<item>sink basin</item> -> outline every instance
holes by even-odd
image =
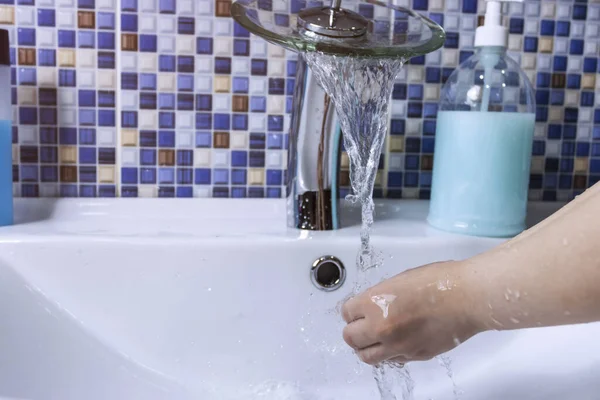
[[[308,233],[285,228],[285,203],[278,200],[118,200],[100,201],[24,199],[16,203],[18,225],[0,229],[0,399],[76,399],[329,400],[379,399],[371,368],[358,362],[356,356],[343,344],[338,304],[349,294],[356,275],[354,266],[358,244],[358,226],[334,232]],[[600,323],[509,332],[492,332],[479,335],[447,354],[452,360],[452,372],[462,400],[597,399],[600,386]],[[440,260],[466,258],[497,245],[501,240],[460,236],[435,230],[424,223],[428,205],[420,200],[378,203],[373,243],[383,256],[384,265],[369,275],[372,283],[412,267]],[[408,364],[415,386],[413,399],[454,399],[453,384],[438,360]],[[336,256],[346,265],[347,279],[340,289],[329,292],[318,290],[310,280],[310,269],[314,260],[324,255]],[[533,222],[555,211],[555,205],[533,204],[530,213]],[[358,210],[345,209],[343,216],[352,226]]]

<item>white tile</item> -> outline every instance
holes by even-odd
[[[402,170],[404,167],[404,154],[400,153],[390,153],[389,156],[389,161],[388,168],[393,171]]]
[[[429,10],[432,11],[443,11],[445,3],[444,0],[430,0],[429,3]]]
[[[458,0],[446,0],[446,10],[449,11],[459,11],[460,9],[460,1]]]
[[[58,183],[41,183],[39,189],[40,198],[41,197],[58,197],[59,195],[59,187]]]
[[[562,19],[566,19],[570,18],[571,14],[571,4],[559,3],[557,6],[556,15],[557,13],[557,18]]]
[[[541,16],[544,18],[554,18],[556,10],[556,6],[555,3],[551,2],[541,2]]]
[[[282,168],[283,165],[282,160],[283,162],[282,151],[280,150],[267,150],[266,152],[265,159],[265,163],[268,168],[276,168],[274,169]]]
[[[410,66],[407,70],[407,77],[409,82],[412,83],[422,83],[424,80],[424,71],[423,67],[419,66]]]
[[[590,37],[596,37],[596,38],[600,36],[600,25],[591,23],[587,23],[585,26],[585,30],[586,30],[585,36]]]
[[[230,154],[228,150],[218,150],[214,149],[212,153],[212,159],[214,168],[215,167],[229,167],[229,156]]]
[[[421,120],[419,119],[412,119],[412,118],[406,120],[405,133],[412,136],[419,135],[421,134]]]
[[[402,101],[392,101],[391,114],[394,117],[402,117],[406,115],[406,102]]]
[[[566,38],[555,38],[554,41],[554,49],[555,53],[567,53],[568,49],[568,42]]]
[[[57,0],[57,5],[60,7],[69,8],[74,7],[75,3],[75,0]]]
[[[20,86],[18,89],[18,101],[19,105],[37,105],[37,90],[35,87]]]
[[[78,86],[82,88],[96,88],[96,81],[95,70],[82,70],[80,71],[79,71],[77,75],[78,75],[77,80],[78,78]]]
[[[474,34],[470,32],[462,32],[459,37],[459,48],[469,48],[473,47],[474,41]]]
[[[77,124],[77,110],[73,109],[59,108],[58,110],[58,114],[59,124],[61,125],[68,126],[72,126]]]
[[[16,7],[16,20],[18,25],[23,26],[31,26],[35,25],[35,7]]]
[[[161,33],[172,33],[170,34],[176,33],[176,22],[175,17],[169,16],[160,16],[159,19],[158,27],[158,31]]]
[[[114,146],[116,143],[116,133],[114,129],[108,128],[98,128],[97,131],[97,144],[101,146]]]
[[[579,92],[574,90],[567,90],[565,93],[565,105],[570,106],[577,106],[579,103]]]
[[[586,41],[584,45],[584,54],[589,55],[596,55],[598,50],[598,44],[592,41]]]
[[[230,147],[233,149],[246,149],[248,146],[248,134],[245,132],[238,132],[234,131],[230,133]]]
[[[440,89],[438,85],[434,85],[427,84],[424,88],[424,99],[430,101],[437,100],[439,99]]]
[[[193,112],[186,112],[178,111],[176,117],[176,127],[179,129],[193,129],[194,127],[194,123],[195,119],[194,114]]]
[[[137,110],[138,108],[138,100],[139,96],[137,91],[136,91],[122,90],[124,91],[120,91],[121,95],[121,105],[123,109],[128,110]]]
[[[38,0],[37,3],[38,6],[46,7],[51,8],[55,6],[55,1],[53,0]]]
[[[209,16],[213,14],[213,11],[212,6],[213,0],[197,0],[196,9],[196,13],[199,15],[205,16]]]
[[[61,10],[56,13],[56,23],[57,27],[62,28],[76,28],[76,18],[74,10]]]
[[[122,148],[121,151],[121,162],[122,166],[138,166],[138,149],[134,148]]]
[[[509,5],[509,13],[514,16],[519,16],[523,15],[525,11],[524,12],[525,7],[522,3],[512,2]]]
[[[116,75],[115,71],[111,70],[98,70],[97,75],[97,79],[98,87],[102,89],[116,89]]]
[[[274,12],[287,12],[288,10],[288,4],[287,0],[273,0],[272,4],[272,8]]]
[[[532,17],[539,17],[540,13],[540,7],[539,3],[533,2],[534,3],[530,2],[525,5],[525,11],[527,16]]]
[[[477,26],[477,21],[475,16],[473,15],[465,15],[461,16],[461,28],[464,30],[470,31],[474,30]]]
[[[196,20],[196,34],[200,36],[205,36],[209,37],[212,36],[213,30],[213,26],[212,19],[207,19],[199,18],[197,19]]]
[[[285,96],[278,96],[274,95],[272,96],[268,96],[267,99],[267,113],[274,114],[283,114],[285,111]]]
[[[37,45],[40,47],[45,47],[52,48],[57,47],[57,34],[55,29],[43,28],[36,28],[36,35]]]
[[[189,131],[177,131],[177,137],[176,141],[178,149],[179,148],[193,148],[194,146],[194,136],[193,132]],[[193,119],[193,112],[192,115],[192,129],[194,124]]]
[[[156,16],[152,15],[147,15],[141,14],[139,18],[139,31],[143,33],[152,33],[156,32],[157,28],[157,20]]]
[[[284,58],[286,53],[285,54],[285,50],[283,47],[268,43],[267,46],[267,53],[269,58]]]
[[[149,185],[141,184],[139,185],[138,186],[138,196],[142,198],[153,198],[158,197],[158,187],[155,185]]]
[[[16,107],[12,107],[12,115],[11,119],[12,121],[15,126],[19,124],[19,117],[18,108]]]
[[[144,12],[158,12],[157,4],[158,0],[140,0],[140,10]]]
[[[509,35],[508,46],[509,50],[519,51],[522,47],[522,36],[520,35]]]
[[[121,65],[124,71],[133,71],[133,72],[137,71],[137,66],[138,62],[137,57],[137,53],[129,52],[122,52],[121,55]]]
[[[457,65],[458,63],[458,50],[454,49],[444,49],[443,53],[442,54],[442,62],[443,66],[449,67],[453,67]]]
[[[96,8],[100,10],[107,10],[114,11],[116,7],[115,0],[96,0]]]
[[[158,59],[156,54],[145,53],[141,53],[138,55],[139,59],[139,70],[145,72],[156,72],[158,69]]]
[[[522,58],[521,65],[523,69],[536,69],[537,61],[537,60],[534,54],[524,54]]]
[[[535,125],[534,136],[540,138],[545,137],[546,135],[546,129],[547,129],[545,124],[539,124],[539,123]]]
[[[211,93],[212,91],[212,78],[208,76],[196,76],[196,90],[201,93]]]
[[[538,56],[538,60],[537,64],[538,68],[544,70],[551,69],[552,67],[552,57],[549,55],[545,54],[541,54],[539,55]]]
[[[257,113],[253,113],[249,115],[249,130],[260,131],[264,131],[266,128],[266,117],[263,115]]]
[[[549,121],[558,122],[562,122],[564,118],[564,109],[561,107],[550,107],[549,110],[548,117]]]
[[[583,107],[579,109],[578,120],[581,123],[588,123],[592,122],[593,118],[593,110],[594,109],[590,108]],[[20,133],[22,131],[19,131],[19,135]]]
[[[213,69],[213,58],[210,56],[196,56],[195,65],[196,63],[196,72],[199,73],[212,73]]]
[[[214,111],[225,112],[230,112],[231,110],[231,99],[229,95],[223,94],[214,94],[213,97],[213,109]]]
[[[80,68],[96,68],[96,63],[97,53],[95,50],[87,49],[80,49],[77,53],[77,66]]]
[[[588,6],[588,10],[587,14],[588,20],[600,20],[600,5],[591,4]]]
[[[217,56],[231,56],[232,52],[232,37],[215,37],[214,40],[214,54]],[[193,37],[192,40],[193,42]]]
[[[19,129],[18,139],[20,144],[27,144],[38,145],[38,126],[29,126],[21,125]]]
[[[209,167],[211,164],[211,149],[195,149],[194,152],[194,165],[197,167]]]
[[[592,134],[591,133],[591,127],[588,125],[579,125],[577,131],[577,139],[587,139],[591,138]]]
[[[194,14],[194,2],[191,0],[178,0],[177,3],[177,11],[179,15],[186,16],[190,16]]]
[[[59,88],[57,94],[57,100],[59,106],[67,106],[69,107],[77,105],[77,94],[76,89]]]
[[[232,29],[233,23],[233,19],[229,18],[225,19],[221,18],[215,20],[214,27],[214,34],[217,36],[231,36],[233,31]]]
[[[194,185],[194,197],[197,198],[208,198],[212,197],[212,193],[210,187],[196,185],[195,187]],[[206,0],[201,0],[204,1],[208,1]]]
[[[253,39],[252,38],[250,47],[251,51],[251,56],[254,57],[263,58],[267,57],[267,43],[263,40],[259,38],[255,39]]]
[[[176,79],[175,74],[169,73],[161,73],[159,74],[158,75],[157,84],[159,91],[175,91],[176,85]]]
[[[560,141],[556,140],[550,140],[546,141],[546,155],[551,156],[558,156],[560,153]]]
[[[177,35],[177,48],[178,54],[195,54],[195,37],[190,35]]]
[[[535,19],[526,19],[525,22],[524,26],[524,30],[525,34],[530,35],[537,35],[539,31],[539,22]]]
[[[584,36],[586,27],[585,23],[578,21],[571,21],[571,37],[579,38]],[[597,31],[596,29],[596,33],[590,33],[593,34],[595,38],[596,36],[597,38]]]
[[[159,52],[164,53],[173,53],[176,51],[175,36],[162,35],[158,37],[158,48]]]
[[[249,88],[249,93],[255,95],[265,95],[268,93],[267,90],[267,78],[259,77],[250,77]]]
[[[459,16],[457,15],[449,14],[445,16],[444,24],[445,28],[449,30],[458,30],[459,26]]]
[[[158,112],[154,110],[140,110],[138,113],[138,124],[140,129],[156,129],[158,126]]]
[[[284,77],[285,75],[285,62],[282,60],[270,59],[268,63],[268,75],[272,77]]]
[[[246,58],[238,57],[234,57],[232,61],[232,74],[239,75],[245,75],[249,74],[250,70],[250,61]],[[278,75],[272,74],[269,75],[276,76]],[[270,68],[270,64],[273,62],[269,62],[269,66]]]
[[[506,87],[503,92],[504,96],[504,99],[505,103],[509,104],[513,103],[518,103],[519,99],[519,91],[517,88],[511,87]]]
[[[441,62],[441,58],[442,50],[438,50],[434,52],[426,55],[426,61],[427,65],[439,65]]]
[[[575,56],[571,55],[568,59],[568,70],[571,72],[581,72],[583,67],[582,66],[582,58],[579,56]]]

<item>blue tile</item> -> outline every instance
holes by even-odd
[[[94,147],[79,147],[79,163],[82,164],[96,164],[96,148]]]
[[[114,165],[116,160],[116,152],[115,148],[104,148],[100,147],[102,148],[98,148],[98,162],[99,164],[108,165]]]
[[[176,189],[176,197],[179,198],[189,198],[193,197],[193,188],[190,186],[178,186]]]
[[[98,48],[101,49],[114,50],[115,48],[115,34],[112,32],[98,32],[97,36]]]
[[[577,130],[577,125],[576,125],[567,124],[563,125],[563,138],[566,139],[572,139],[576,138]]]
[[[41,144],[57,144],[58,142],[58,134],[57,127],[40,127],[40,135],[39,139]]]
[[[80,125],[89,126],[95,126],[96,124],[96,111],[92,109],[79,109],[79,123]]]
[[[573,156],[575,153],[575,143],[573,142],[568,142],[566,141],[562,143],[561,152],[561,156]]]
[[[237,150],[233,150],[231,153],[231,166],[236,167],[246,167],[248,164],[248,153],[245,151]]]
[[[194,109],[194,98],[193,94],[189,93],[188,94],[184,93],[179,93],[177,96],[177,109],[180,110],[186,110],[190,111]]]
[[[570,22],[568,21],[557,21],[556,26],[556,34],[557,36],[566,37],[570,36]]]
[[[143,165],[156,165],[157,157],[157,153],[155,149],[146,149],[142,148],[141,150],[140,148],[140,164]]]
[[[544,36],[553,36],[555,33],[555,21],[551,20],[542,20],[540,24],[540,34]]]
[[[121,0],[121,9],[122,11],[131,12],[135,12],[139,9],[138,8],[137,0]]]
[[[594,105],[595,97],[595,93],[592,91],[585,91],[581,93],[580,107],[593,107]]]
[[[237,185],[245,185],[247,182],[247,173],[246,169],[235,169],[235,168],[231,170],[231,183]]]
[[[174,168],[171,168],[163,167],[158,169],[158,183],[161,184],[174,184],[175,180],[175,172]]]
[[[272,186],[281,185],[282,181],[283,175],[281,170],[277,170],[267,169],[266,172],[266,183],[268,186]]]
[[[151,109],[153,110],[157,108],[157,97],[156,93],[152,92],[140,92],[139,97],[140,110],[141,109]]]
[[[157,145],[157,132],[155,131],[141,130],[139,136],[140,134],[140,146],[147,147],[156,147]]]
[[[175,114],[176,113],[172,112],[161,111],[160,113],[159,111],[159,128],[164,129],[174,129],[175,127]],[[160,143],[160,138],[159,141]]]
[[[598,69],[598,58],[592,57],[587,57],[585,58],[584,59],[583,68],[583,72],[586,73],[596,73]]]
[[[579,157],[585,157],[589,156],[590,152],[590,143],[586,142],[577,142],[576,145],[576,155]]]
[[[194,18],[186,17],[179,17],[178,20],[178,34],[184,34],[193,35],[195,32],[195,20]]]
[[[178,168],[176,172],[177,176],[177,184],[180,185],[191,185],[193,182],[193,170],[190,168]]]
[[[233,44],[233,52],[234,56],[249,56],[250,50],[250,44],[249,40],[243,39],[234,39]]]
[[[176,12],[176,0],[159,0],[159,12],[165,14],[175,14]]]
[[[403,174],[400,172],[388,172],[388,186],[391,187],[402,187],[403,178]]]
[[[192,75],[181,75],[181,74],[177,76],[177,87],[179,91],[193,91],[194,87],[194,76]]]
[[[95,129],[91,128],[81,128],[79,131],[79,143],[83,145],[95,145],[96,143],[96,133]]]
[[[60,196],[63,197],[78,197],[78,190],[77,185],[73,184],[61,184],[60,187]]]
[[[574,162],[572,158],[562,158],[560,162],[560,171],[563,172],[573,172],[574,166]]]
[[[197,52],[197,54],[204,54],[209,55],[213,54],[213,38],[198,37],[196,42]]]
[[[79,107],[96,107],[96,91],[92,90],[79,90],[79,94],[78,99]]]
[[[573,7],[572,14],[572,18],[575,20],[586,20],[587,16],[587,5],[585,4],[574,4]]]
[[[253,96],[251,97],[250,98],[250,104],[249,104],[251,113],[252,112],[265,112],[266,110],[266,97],[262,96]]]
[[[523,34],[524,30],[524,19],[522,18],[518,18],[514,17],[509,19],[509,33],[514,34]]]
[[[553,124],[549,124],[548,127],[547,131],[547,135],[549,139],[560,139],[562,135],[562,125]]]
[[[203,111],[211,111],[212,109],[212,95],[208,94],[200,94],[196,95],[196,110]]]
[[[19,85],[24,85],[33,86],[37,84],[37,70],[34,68],[20,68],[18,74],[19,81]]]
[[[584,41],[580,39],[571,39],[569,50],[569,53],[573,55],[582,55],[584,50]]]
[[[35,184],[22,184],[21,187],[21,196],[26,198],[31,197],[39,197],[39,185]]]
[[[216,184],[228,184],[229,182],[229,170],[227,169],[214,169],[213,172],[213,183]]]
[[[138,18],[137,14],[127,14],[127,13],[121,15],[121,30],[125,32],[137,32],[138,30]]]
[[[545,154],[545,150],[546,142],[544,141],[538,140],[534,140],[533,142],[532,151],[532,155],[537,156],[541,156]]]
[[[57,113],[57,109],[55,108],[40,108],[39,113],[39,123],[42,125],[56,125],[58,121]]]
[[[113,91],[106,91],[100,90],[102,91],[98,91],[98,106],[101,107],[114,108],[115,106],[115,92]]]
[[[281,198],[281,188],[274,187],[270,187],[268,188],[267,189],[267,197],[270,198]]]
[[[123,167],[125,168],[121,168],[121,183],[126,184],[137,184],[138,182],[138,169],[136,168],[127,168]]]
[[[113,52],[99,51],[98,54],[97,61],[98,59],[97,65],[99,69],[114,69],[116,61],[115,60],[115,53]]]
[[[138,197],[138,190],[137,186],[123,186],[121,189],[121,197],[130,198]]]
[[[157,177],[156,168],[141,168],[140,171],[140,182],[143,184],[156,184],[157,182]]]
[[[95,0],[78,0],[78,8],[89,9],[94,9],[95,7]]]
[[[249,144],[249,148],[252,149],[264,149],[266,145],[266,138],[264,133],[250,133]],[[275,136],[281,136],[279,135],[272,135]]]
[[[541,89],[536,91],[536,103],[539,105],[548,105],[550,100],[550,92],[547,90],[543,90]]]
[[[194,161],[193,156],[193,151],[191,150],[181,149],[183,150],[177,150],[176,160],[176,164],[179,166],[192,166]]]
[[[525,52],[537,52],[538,48],[538,38],[536,37],[530,37],[526,36],[524,39],[523,50]]]
[[[166,148],[171,148],[175,147],[175,133],[174,131],[166,130],[162,130],[158,132],[158,143],[159,147]]]
[[[552,90],[550,93],[550,104],[553,105],[562,105],[564,104],[565,94],[564,90]]]
[[[38,65],[41,66],[56,66],[56,52],[55,50],[47,49],[39,49],[38,52]]]
[[[17,43],[21,46],[36,46],[36,30],[32,28],[18,28],[17,33]],[[59,32],[59,45],[60,43],[60,31]]]
[[[564,122],[571,123],[576,123],[578,120],[578,111],[580,111],[576,108],[572,108],[568,107],[564,109]]]
[[[141,90],[151,90],[155,91],[157,88],[157,74],[149,73],[143,73],[139,75],[139,86]]]
[[[446,32],[446,40],[444,44],[445,49],[446,48],[452,48],[456,49],[458,48],[459,40],[459,33],[457,32]]]
[[[76,32],[72,30],[59,30],[58,33],[58,46],[61,47],[70,48],[74,48],[76,43]]]
[[[554,56],[554,60],[553,67],[555,71],[560,71],[562,72],[567,70],[567,57],[565,56],[560,56],[556,55],[558,56]]]
[[[213,119],[214,121],[213,125],[213,129],[218,130],[222,130],[226,131],[230,129],[230,116],[231,115],[227,114],[218,113],[213,115]]]
[[[252,59],[251,62],[251,75],[267,76],[267,60],[263,59]]]
[[[422,117],[423,109],[423,105],[422,103],[414,102],[410,102],[408,103],[408,107],[407,116],[410,118],[420,118]]]
[[[232,92],[235,93],[248,93],[249,87],[249,81],[247,77],[233,77],[232,84]]]
[[[38,26],[43,26],[54,27],[55,25],[55,10],[53,9],[38,9],[38,17],[37,15]]]
[[[160,93],[158,96],[158,108],[161,109],[167,109],[171,110],[175,109],[175,94],[167,93]]]
[[[284,121],[283,116],[279,115],[268,115],[267,122],[268,129],[269,131],[282,132],[283,130],[283,125]]]
[[[195,184],[202,185],[212,184],[211,183],[211,170],[207,168],[197,168],[199,169],[195,169],[194,174],[195,178],[194,180]]]
[[[98,111],[98,126],[112,127],[116,126],[116,118],[115,111],[114,109],[108,110],[104,110],[102,109]]]
[[[98,197],[103,197],[108,198],[112,197],[112,198],[116,197],[116,187],[113,185],[100,185],[98,188]]]
[[[96,16],[97,22],[97,28],[99,29],[114,30],[115,28],[115,15],[114,13],[106,12],[98,12]]]
[[[232,117],[232,129],[235,130],[247,130],[248,128],[248,118],[247,114],[233,114]]]
[[[129,73],[123,72],[121,75],[121,88],[127,90],[137,90],[138,88],[138,74],[134,73]]]
[[[391,120],[391,124],[390,131],[391,135],[404,135],[405,133],[405,120],[403,119],[393,119]]]
[[[19,107],[19,120],[20,124],[27,125],[37,125],[38,121],[37,114],[37,108],[33,107]]]
[[[199,131],[201,132],[196,132],[196,147],[201,148],[208,148],[212,147],[212,136],[210,132],[205,132]]]
[[[43,182],[58,182],[58,167],[56,166],[50,166],[42,165],[40,168],[40,181]],[[80,175],[80,181],[81,179],[81,173]]]
[[[157,50],[157,35],[153,35],[143,34],[139,36],[139,51],[142,52],[156,52]]]
[[[122,127],[129,128],[137,128],[138,124],[138,116],[137,112],[133,111],[122,111],[121,114],[121,123]]]
[[[192,56],[178,56],[177,61],[177,71],[183,73],[193,73],[194,71],[194,64],[195,66],[194,57]]]
[[[92,31],[79,31],[78,34],[78,40],[79,48],[95,48],[95,33]]]

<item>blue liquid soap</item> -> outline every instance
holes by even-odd
[[[0,226],[10,225],[13,224],[13,199],[12,166],[12,123],[8,120],[0,120]]]
[[[437,118],[437,126],[430,211],[428,221],[433,226],[443,230],[479,236],[508,237],[519,233],[525,229],[525,222],[533,135],[535,124],[535,113],[494,112],[440,111]]]

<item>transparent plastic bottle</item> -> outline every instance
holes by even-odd
[[[479,236],[508,237],[520,233],[525,227],[532,144],[535,127],[535,95],[530,81],[517,63],[506,54],[506,34],[500,29],[498,38],[476,40],[477,52],[460,65],[449,78],[442,90],[437,121],[431,201],[428,220],[431,225],[443,230]]]

